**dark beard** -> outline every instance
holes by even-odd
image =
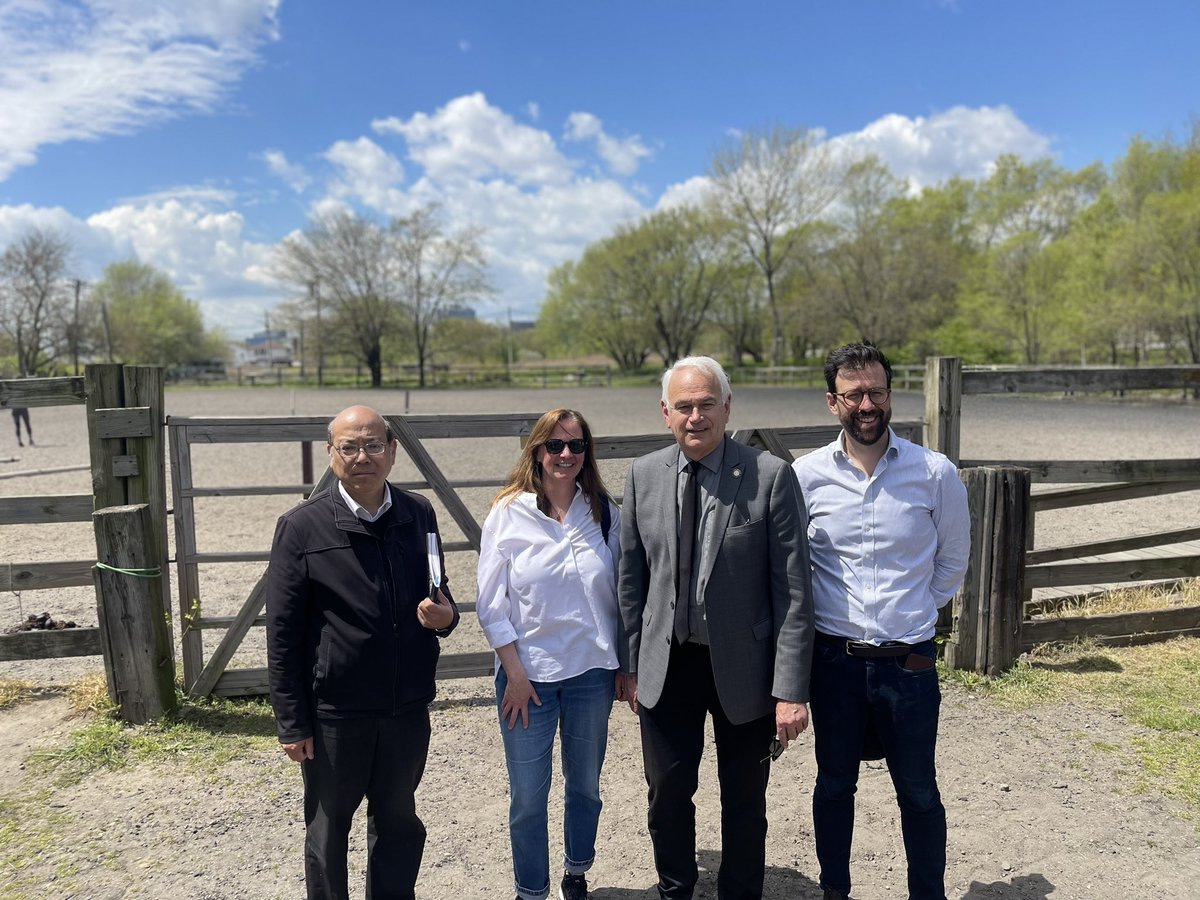
[[[860,428],[857,414],[851,414],[843,425],[852,439],[863,446],[870,446],[878,442],[887,434],[891,416],[890,410],[878,410],[879,419],[878,430],[874,435],[868,438]]]

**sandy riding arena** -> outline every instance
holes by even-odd
[[[26,760],[30,749],[63,747],[80,724],[58,691],[0,711],[0,738],[9,749],[0,760],[0,898],[295,898],[303,895],[300,777],[262,728],[261,708],[230,760],[202,763],[181,746],[177,761],[136,762],[60,787]],[[1147,784],[1130,765],[1141,730],[1113,709],[1048,704],[1013,712],[951,684],[944,687],[938,774],[949,818],[949,897],[1085,900],[1200,897],[1200,837],[1196,813]],[[418,893],[424,899],[512,897],[505,772],[491,685],[486,678],[444,682],[433,715],[433,745],[418,801],[429,832]],[[963,412],[962,457],[996,459],[1194,458],[1200,455],[1200,407],[1176,400],[1022,399],[970,397]],[[171,416],[331,415],[352,402],[367,402],[388,413],[451,414],[505,411],[537,413],[562,404],[582,411],[598,435],[653,433],[663,429],[655,388],[405,392],[177,389],[167,393]],[[649,900],[656,896],[636,718],[622,705],[613,709],[597,860],[589,879],[596,900]],[[811,736],[805,736],[771,770],[766,897],[819,898],[809,807],[815,771]],[[32,409],[35,447],[18,448],[11,431],[0,432],[0,496],[75,494],[90,491],[87,470],[49,472],[88,462],[83,408]],[[896,808],[885,766],[869,764],[860,783],[853,864],[856,900],[905,897],[905,867]],[[1200,521],[1200,491],[1046,514],[1038,519],[1037,546],[1054,546],[1192,526]],[[197,502],[197,542],[201,552],[267,549],[276,517],[299,497],[208,498]],[[300,450],[293,444],[198,447],[193,463],[197,486],[300,484]],[[731,427],[831,423],[820,391],[773,388],[735,388]],[[90,524],[0,527],[0,558],[20,562],[82,559],[94,553]],[[502,477],[517,454],[516,439],[431,440],[429,451],[451,480]],[[42,612],[90,626],[96,623],[94,594],[83,588],[0,595],[0,629]],[[707,753],[697,800],[698,844],[702,873],[697,897],[714,897],[720,842],[713,753]],[[212,564],[201,568],[205,615],[232,615],[262,570],[262,564]],[[101,668],[99,657],[0,664],[0,678],[20,678],[55,687]],[[473,600],[475,554],[459,552],[449,563],[451,585],[460,601]],[[477,623],[468,614],[443,653],[485,650]],[[261,630],[251,632],[233,665],[263,665]],[[366,838],[361,823],[352,836],[351,863],[359,897]],[[922,396],[897,393],[895,420],[920,419]],[[495,489],[478,489],[464,496],[480,518]],[[622,491],[625,465],[604,465],[610,489]],[[407,461],[396,465],[395,480],[417,478]],[[551,862],[561,857],[561,844],[552,823]],[[458,529],[440,509],[442,529],[453,540]],[[19,859],[5,848],[21,833]],[[221,633],[207,633],[206,653]]]

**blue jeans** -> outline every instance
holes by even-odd
[[[532,682],[542,705],[528,704],[528,727],[523,727],[520,718],[511,730],[501,715],[500,721],[510,782],[510,830],[516,891],[523,900],[540,900],[550,894],[547,805],[552,775],[552,752],[556,731],[561,727],[562,768],[565,787],[564,822],[564,868],[571,874],[585,873],[594,862],[595,842],[602,803],[599,790],[600,775],[606,751],[609,719],[614,699],[615,670],[594,669],[559,682]],[[498,711],[507,683],[507,677],[501,666],[495,679]]]
[[[896,792],[908,868],[909,900],[945,900],[944,881],[946,854],[946,818],[936,781],[935,754],[940,698],[936,669],[931,667],[914,671],[906,668],[906,657],[853,658],[845,653],[845,643],[818,635],[815,643],[811,690],[811,704],[818,771],[813,797],[814,832],[822,885],[848,894],[851,886],[849,865],[854,818],[854,797],[865,743],[872,733],[882,748]],[[931,640],[915,646],[915,652],[932,660],[935,651]]]

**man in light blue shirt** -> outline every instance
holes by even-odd
[[[850,344],[834,350],[826,360],[827,404],[844,428],[837,440],[795,461],[794,467],[807,509],[816,632],[810,699],[818,773],[813,799],[814,829],[824,900],[847,900],[850,889],[849,862],[853,830],[854,798],[861,759],[885,756],[896,791],[907,858],[909,900],[945,900],[946,817],[936,782],[935,751],[940,700],[933,640],[938,611],[960,586],[967,566],[970,530],[966,493],[953,464],[944,456],[898,437],[889,427],[891,368],[887,358],[871,344]]]

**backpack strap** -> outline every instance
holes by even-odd
[[[604,541],[607,545],[612,522],[610,502],[607,496],[602,498],[602,505],[600,517],[600,525]]]

